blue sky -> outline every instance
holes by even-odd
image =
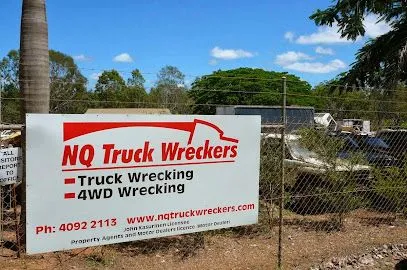
[[[233,0],[197,0],[193,1],[181,0],[121,0],[117,1],[99,0],[86,0],[52,1],[48,0],[47,5],[50,48],[66,53],[74,57],[83,74],[89,78],[89,84],[93,86],[98,75],[104,70],[113,68],[119,70],[125,78],[129,75],[130,71],[136,68],[140,69],[147,81],[147,87],[153,84],[159,69],[166,65],[174,65],[186,74],[187,84],[197,76],[208,74],[215,70],[243,67],[261,68],[276,71],[285,71],[295,74],[313,85],[332,78],[339,73],[347,70],[349,65],[354,61],[354,54],[367,38],[375,37],[389,30],[387,25],[375,23],[375,17],[366,17],[367,37],[355,42],[349,42],[339,38],[335,28],[317,27],[308,17],[318,8],[323,9],[332,2],[328,0],[315,0],[311,1],[295,0],[278,1],[262,0],[253,1]],[[0,0],[0,30],[2,37],[0,44],[0,57],[5,56],[9,50],[19,48],[19,32],[22,0]]]

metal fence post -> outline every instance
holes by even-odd
[[[3,242],[3,189],[1,185],[0,186],[0,248],[2,248]]]
[[[279,214],[279,225],[278,248],[278,269],[282,269],[282,250],[283,246],[282,245],[283,223],[284,196],[284,191],[285,165],[284,161],[285,157],[285,140],[286,118],[286,77],[282,77],[282,109],[281,116],[282,114],[281,137],[281,168],[280,187],[280,191]]]
[[[23,162],[22,167],[23,167],[22,172],[23,172],[21,184],[22,185],[21,192],[21,205],[20,218],[17,224],[17,244],[18,248],[17,255],[20,258],[22,252],[24,252],[26,247],[26,127],[25,125],[21,127],[21,134],[22,138],[21,142]],[[14,191],[15,212],[16,216],[16,220],[18,220],[17,217],[18,217],[16,209],[17,207],[17,195]]]
[[[3,84],[1,80],[0,81],[0,123],[2,123],[2,102],[3,92],[2,94],[3,90]]]

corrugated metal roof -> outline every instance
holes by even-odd
[[[282,107],[283,106],[279,106],[259,105],[226,105],[222,106],[216,106],[219,107],[224,107],[243,108],[249,108],[254,109],[252,108],[267,109],[281,109]],[[286,109],[305,109],[314,110],[314,107],[306,106],[288,105],[287,104]]]
[[[87,114],[171,114],[170,110],[165,108],[96,108],[94,109],[89,109],[84,113]]]

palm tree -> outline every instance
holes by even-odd
[[[49,84],[49,63],[48,40],[48,30],[46,14],[45,0],[23,0],[20,39],[20,89],[23,95],[24,101],[24,109],[25,113],[49,113],[50,91]]]
[[[336,24],[342,37],[352,40],[356,40],[359,36],[364,36],[366,32],[365,18],[369,15],[373,15],[378,18],[377,22],[384,21],[390,25],[388,32],[370,40],[360,49],[356,55],[356,60],[349,71],[341,75],[338,83],[351,86],[344,89],[351,90],[353,85],[374,88],[383,88],[392,89],[397,86],[400,82],[404,84],[407,82],[407,3],[405,0],[338,0],[333,2],[332,5],[324,10],[318,10],[312,14],[310,18],[318,25],[332,26]],[[381,92],[383,89],[377,89]],[[388,95],[392,94],[384,92]]]
[[[23,121],[25,124],[25,113],[49,113],[50,94],[49,79],[49,62],[48,39],[48,31],[45,0],[23,0],[22,11],[20,39],[20,56],[19,79],[20,88],[23,98]],[[18,255],[20,255],[20,249],[25,246],[26,226],[26,198],[25,175],[25,166],[23,172],[23,181],[21,187],[21,215],[18,233],[18,239],[19,245]],[[25,132],[23,132],[23,141],[22,145],[23,149],[23,153],[25,153]],[[24,163],[26,158],[24,154]]]

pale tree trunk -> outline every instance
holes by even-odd
[[[20,58],[19,77],[20,89],[23,99],[23,121],[25,124],[25,113],[49,113],[50,99],[49,74],[48,28],[47,23],[45,0],[23,0],[22,11],[20,41]],[[21,250],[24,250],[26,239],[26,185],[25,181],[26,177],[25,132],[22,132],[23,162],[24,166],[23,171],[23,180],[21,186],[21,215],[17,233],[18,233],[19,256]]]

